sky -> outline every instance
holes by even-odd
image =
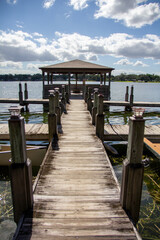
[[[155,74],[160,75],[160,0],[0,0],[0,74],[30,74],[41,73],[39,67],[77,59],[95,63],[114,68],[113,75],[117,75],[122,73],[129,74]]]

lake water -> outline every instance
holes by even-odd
[[[140,219],[138,227],[139,230],[144,239],[160,239],[159,235],[160,225],[160,165],[159,161],[156,165],[156,188],[154,189],[155,176],[154,167],[150,168],[146,170],[145,178],[142,196]],[[124,100],[125,96],[126,86],[129,86],[129,92],[133,84],[134,88],[134,101],[160,102],[160,83],[147,83],[117,82],[115,83],[111,83],[111,100]],[[4,227],[4,220],[12,220],[13,218],[10,184],[9,181],[6,181],[6,176],[2,175],[4,171],[0,171],[0,231],[2,228],[2,223]],[[106,112],[105,119],[105,123],[118,124],[126,124],[128,120],[132,113],[128,113],[124,112],[124,107],[111,107],[110,112]],[[29,105],[30,113],[24,115],[26,123],[38,123],[47,122],[47,115],[42,113],[43,109],[41,105]],[[18,98],[19,82],[0,82],[0,98]],[[146,121],[146,124],[160,124],[160,108],[146,108],[144,117]],[[29,98],[42,98],[42,82],[27,82],[29,95]],[[10,106],[10,104],[0,104],[0,124],[7,123],[9,116],[8,109]],[[117,175],[120,179],[121,169],[121,164],[120,157],[118,164],[113,164]],[[155,190],[150,193],[149,188],[153,189]],[[24,83],[22,83],[23,91],[24,89]],[[156,198],[154,198],[153,194],[156,194]],[[15,227],[12,223],[13,227],[13,233]]]
[[[134,88],[134,101],[158,102],[160,102],[160,83],[143,83],[123,82],[111,82],[111,100],[115,100],[120,101],[124,100],[125,96],[126,86],[129,86],[129,92],[133,84]],[[19,82],[0,82],[0,98],[18,98]],[[123,119],[124,113],[124,107],[110,107],[110,113],[107,117],[112,124],[124,124],[127,122]],[[145,114],[146,124],[160,124],[160,118],[159,114],[160,112],[160,108],[145,108],[146,116]],[[42,82],[27,82],[28,88],[28,93],[29,97],[34,99],[38,98],[42,98]],[[39,122],[43,121],[42,116],[38,115],[43,109],[42,105],[32,105],[32,103],[29,107],[31,112],[37,113],[34,118],[34,115],[28,117],[28,122],[34,122],[35,117],[35,121]],[[9,108],[11,104],[0,104],[0,111],[1,115],[0,119],[1,123],[7,122],[8,116],[9,116],[8,112],[8,108]],[[22,88],[24,92],[24,83],[22,83]]]

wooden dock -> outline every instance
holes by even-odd
[[[91,123],[91,119],[89,113],[86,109],[84,101],[80,100],[71,100],[71,104],[69,105],[68,114],[64,114],[62,118],[62,130],[63,132],[59,138],[58,145],[54,151],[51,145],[42,164],[37,178],[34,185],[34,202],[33,209],[28,212],[24,217],[23,221],[18,230],[15,239],[21,240],[34,239],[40,240],[44,239],[65,240],[90,240],[115,239],[119,240],[130,239],[138,239],[137,233],[125,212],[122,208],[119,201],[119,186],[116,179],[111,165],[102,143],[95,134],[95,129]]]
[[[160,143],[153,143],[146,138],[144,138],[144,142],[147,148],[159,159],[160,159]]]
[[[107,141],[123,141],[123,140],[127,141],[128,139],[129,129],[129,125],[110,125],[108,124],[104,126],[104,140]],[[144,136],[150,140],[154,142],[154,141],[159,142],[160,142],[160,125],[146,125],[145,128]]]
[[[49,103],[49,99],[26,99],[28,100],[23,100],[23,105],[32,104],[42,104]],[[11,99],[7,98],[1,98],[0,101],[0,103],[12,103],[19,104],[20,102],[20,100],[15,98],[9,98]]]
[[[159,108],[160,106],[160,102],[133,102],[131,106],[130,102],[126,101],[104,101],[104,105],[111,106],[119,106],[130,107],[128,106],[134,107],[155,107]],[[23,99],[22,101],[22,105],[35,104],[44,104],[49,103],[49,99]],[[21,101],[17,98],[0,98],[0,103],[11,103],[19,104],[20,102]],[[80,94],[78,94],[80,99],[84,97]],[[71,98],[73,98],[74,94],[73,95],[72,93]],[[77,96],[76,97],[77,99]]]
[[[104,128],[104,140],[107,141],[116,141],[123,140],[127,141],[128,137],[129,130],[129,126],[127,125],[110,125],[106,124]],[[25,124],[26,140],[31,140],[35,141],[44,140],[48,140],[48,124]],[[152,141],[160,142],[160,125],[146,125],[145,128],[145,137],[151,140]],[[9,134],[8,124],[0,124],[0,140],[8,140],[10,139]]]

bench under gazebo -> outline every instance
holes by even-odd
[[[80,60],[73,60],[71,61],[65,62],[52,65],[45,66],[39,68],[42,70],[43,84],[43,98],[48,98],[48,91],[57,87],[59,87],[61,92],[61,90],[62,84],[57,82],[58,81],[54,81],[54,76],[56,76],[59,74],[67,75],[67,80],[68,78],[67,85],[68,83],[70,93],[74,92],[76,93],[80,92],[84,92],[84,90],[85,86],[89,86],[93,90],[94,88],[98,88],[100,93],[104,94],[104,99],[109,100],[110,98],[110,91],[111,73],[114,68],[112,68]],[[87,81],[86,78],[87,74],[92,75],[99,75],[100,80],[98,84],[97,83],[93,84]],[[75,73],[75,83],[73,84],[71,80],[71,76]],[[83,79],[80,84],[78,80],[80,74],[81,75]],[[46,76],[47,74],[47,78],[46,80]]]

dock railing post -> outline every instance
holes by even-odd
[[[85,85],[85,90],[84,99],[87,104],[88,94],[88,86]]]
[[[27,83],[25,83],[24,89],[25,87],[24,92],[24,99],[27,100],[28,98],[28,94]],[[26,104],[26,112],[29,112],[28,104]]]
[[[129,86],[126,86],[125,100],[127,103],[129,100]],[[125,106],[125,111],[131,111],[132,110],[130,104],[132,105],[130,102],[129,106]]]
[[[95,88],[94,91],[94,101],[92,111],[92,124],[95,125],[96,119],[95,120],[97,112],[97,108],[98,94],[98,88]]]
[[[26,147],[25,134],[24,119],[20,114],[20,108],[18,107],[14,107],[12,106],[9,110],[11,114],[11,116],[9,120],[8,120],[10,136],[12,163],[10,168],[11,170],[11,184],[12,196],[14,215],[14,221],[18,224],[19,221],[23,213],[31,208],[32,208],[33,202],[32,178],[32,166],[31,162],[28,158],[27,160]]]
[[[97,108],[96,121],[96,134],[103,142],[104,134],[104,121],[103,106],[103,96],[104,95],[100,94],[98,96]]]
[[[135,87],[131,86],[131,90],[130,99],[130,107],[134,106],[133,105],[133,101],[134,97],[133,92],[134,88]]]
[[[89,86],[88,90],[88,94],[87,105],[87,109],[90,113],[91,115],[92,113],[92,105],[91,92],[92,90]]]
[[[61,125],[61,109],[59,103],[59,88],[55,88],[55,112],[57,115],[57,124],[60,125]]]
[[[23,84],[19,83],[19,103],[22,107],[23,105],[23,98],[22,85]]]
[[[55,112],[55,99],[54,90],[50,90],[49,93],[50,91],[49,100],[49,106],[48,121],[49,137],[49,141],[52,141],[55,136],[57,137],[58,136],[57,133],[58,133],[57,128],[57,116]]]
[[[126,87],[125,100],[126,101],[128,102],[129,94],[129,87],[127,85]]]
[[[67,83],[65,86],[65,95],[66,103],[70,104],[69,103],[69,85]]]
[[[83,78],[83,90],[82,88],[83,99],[85,99],[85,84],[86,80],[87,79]]]
[[[138,222],[139,216],[142,189],[143,179],[144,167],[142,163],[143,145],[145,119],[144,121],[143,116],[138,116],[137,114],[138,110],[137,108],[133,117],[130,117],[129,124],[128,149],[127,147],[127,159],[123,162],[122,179],[121,188],[120,201],[122,206],[125,210],[134,223],[135,224]]]
[[[62,92],[61,105],[61,110],[62,112],[66,112],[66,104],[65,91],[65,85],[62,85]]]

